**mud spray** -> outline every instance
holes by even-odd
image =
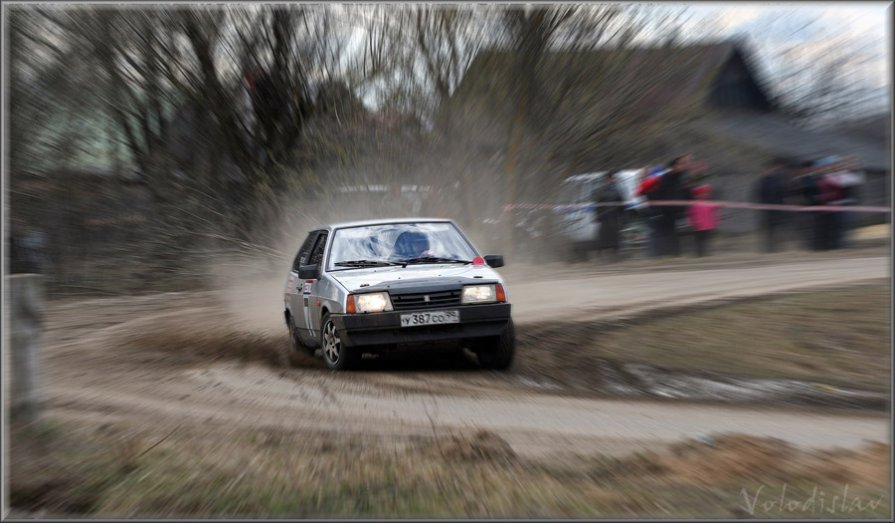
[[[314,201],[286,204],[270,235],[274,240],[272,246],[209,261],[205,270],[213,290],[220,294],[229,321],[249,331],[260,334],[285,333],[283,296],[288,273],[298,249],[310,231],[327,224],[359,220],[443,216],[445,207],[435,202],[437,196],[426,193],[403,193],[399,191],[382,191],[379,186],[349,186],[354,192],[325,196]],[[464,231],[478,248],[489,253],[499,253],[498,246],[478,226],[464,227]],[[474,218],[472,222],[484,222],[483,218]]]

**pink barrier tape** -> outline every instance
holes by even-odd
[[[612,207],[685,206],[700,204],[707,204],[722,208],[731,208],[765,210],[773,210],[803,212],[867,212],[892,213],[891,207],[873,206],[843,206],[827,205],[809,206],[797,205],[763,204],[729,201],[699,200],[664,200],[638,203],[625,202],[615,203],[602,203],[598,206]],[[504,211],[516,209],[537,209],[541,210],[554,209],[559,210],[594,207],[594,203],[553,205],[549,204],[530,204],[521,203],[504,205]]]

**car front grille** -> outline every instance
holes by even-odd
[[[391,295],[390,297],[394,310],[413,310],[444,307],[447,306],[458,306],[461,302],[461,290],[452,290],[450,291]]]

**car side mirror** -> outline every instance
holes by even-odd
[[[504,266],[504,259],[502,255],[485,255],[484,259],[487,265],[493,268],[499,268]]]
[[[316,265],[306,265],[300,266],[298,273],[300,279],[304,280],[311,279],[317,279],[319,275],[319,266],[315,264]]]

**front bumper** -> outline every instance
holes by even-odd
[[[341,340],[346,346],[364,346],[456,341],[500,335],[506,328],[510,320],[511,305],[507,303],[502,304],[474,305],[429,309],[425,311],[450,310],[458,310],[460,314],[460,322],[455,324],[406,327],[401,328],[400,321],[401,314],[420,311],[403,311],[363,314],[333,314],[332,319]]]

